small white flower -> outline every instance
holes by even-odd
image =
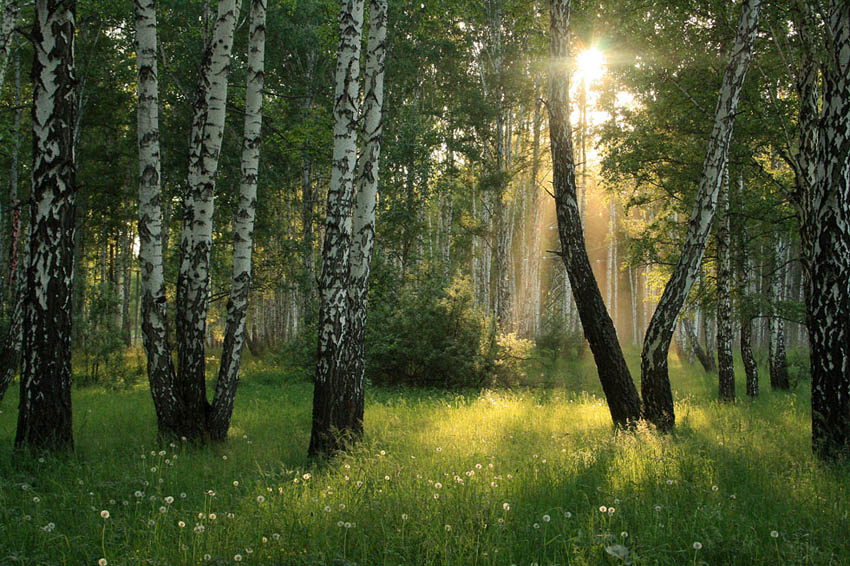
[[[338,521],[337,524],[338,527],[342,527],[344,526],[344,522],[342,521]]]
[[[236,487],[238,487],[239,483],[238,480],[234,480],[233,482],[233,486]]]
[[[715,492],[719,490],[719,487],[717,485],[713,485],[711,489],[712,489],[713,492]]]
[[[436,489],[441,489],[443,487],[441,483],[440,482],[436,482],[434,485]]]
[[[167,496],[164,498],[164,502],[169,505],[170,505],[174,502],[174,498],[171,496]]]
[[[353,523],[349,522],[345,522],[344,525],[345,528],[348,529],[352,528],[354,525]]]
[[[702,543],[698,541],[695,541],[692,546],[696,550],[700,550],[702,547]]]
[[[106,558],[100,558],[98,561],[98,566],[107,566],[108,564],[108,562]]]
[[[509,503],[505,502],[502,506],[505,511],[509,511],[511,507]]]
[[[568,511],[567,510],[564,514],[564,515],[566,518],[570,518],[572,517],[572,513]]]
[[[404,512],[401,516],[402,520],[405,521],[408,519],[408,515],[405,513]]]
[[[265,497],[261,495],[258,495],[256,499],[258,503],[262,504],[263,503],[265,502]]]
[[[159,512],[163,514],[167,512],[167,508],[165,506],[161,506],[160,508],[159,506]]]
[[[242,557],[240,554],[236,554],[233,559],[234,559],[235,562],[240,562],[242,561]]]
[[[452,528],[451,525],[447,524],[445,526],[445,531],[447,532],[451,532]]]
[[[214,521],[217,519],[217,515],[214,513],[210,513],[208,516],[208,517],[210,521]]]
[[[770,536],[773,538],[778,538],[779,536],[779,532],[775,530],[773,530],[772,532],[771,530]]]
[[[184,529],[186,525],[185,522],[181,520],[182,521],[178,521],[178,527],[182,529],[183,527]]]
[[[108,510],[103,510],[100,512],[100,516],[105,520],[109,518],[110,516],[110,514]]]
[[[548,514],[544,515],[543,514],[542,520],[547,523],[550,522],[551,518]]]
[[[628,532],[624,531],[622,532],[621,533],[621,537],[624,538],[628,538],[629,535]]]
[[[602,513],[606,513],[608,510],[608,509],[605,505],[599,507],[599,511]]]
[[[33,502],[37,504],[38,503],[40,502],[40,498],[37,496],[36,496],[32,498]]]
[[[540,528],[540,524],[538,523],[534,523],[533,526],[534,529],[538,529]]]

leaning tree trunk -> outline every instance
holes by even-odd
[[[245,325],[250,287],[254,220],[256,205],[258,172],[261,140],[265,42],[266,0],[252,0],[251,9],[249,50],[239,204],[234,223],[233,271],[230,296],[227,307],[227,321],[218,379],[208,425],[210,437],[217,440],[225,440],[230,424],[239,375],[242,349],[245,339]]]
[[[720,215],[718,229],[717,310],[718,334],[717,338],[719,399],[726,402],[735,402],[735,383],[733,349],[732,345],[733,339],[731,289],[731,264],[729,186],[728,166],[724,173],[719,196]]]
[[[345,368],[350,374],[345,380],[352,383],[353,426],[350,432],[354,439],[362,435],[364,406],[365,337],[370,266],[375,237],[376,205],[382,130],[383,86],[386,49],[387,0],[369,0],[369,34],[367,46],[362,137],[364,144],[358,161],[356,178],[357,192],[354,204],[350,283],[348,295],[349,319],[351,325],[346,338],[348,351]]]
[[[221,0],[218,5],[218,11],[211,38],[206,47],[202,65],[197,96],[194,106],[186,193],[180,250],[181,263],[178,276],[176,304],[177,309],[176,324],[178,340],[178,376],[175,383],[180,404],[177,435],[196,440],[205,436],[209,405],[206,395],[205,371],[206,322],[208,303],[215,180],[223,135],[228,86],[228,78],[234,32],[239,14],[240,0]]]
[[[640,418],[640,399],[624,359],[613,323],[607,311],[597,283],[594,277],[586,251],[580,213],[576,198],[575,169],[570,121],[569,88],[569,74],[565,64],[569,58],[569,44],[570,0],[550,0],[550,83],[548,103],[555,198],[562,257],[566,267],[584,331],[593,353],[599,375],[614,423],[623,426]]]
[[[676,320],[693,284],[705,250],[706,241],[715,213],[717,198],[728,156],[728,152],[740,93],[752,54],[753,43],[757,32],[758,14],[761,0],[745,0],[742,6],[731,57],[724,75],[715,112],[714,125],[709,142],[697,195],[680,258],[655,310],[645,336],[642,354],[641,382],[644,405],[644,416],[661,430],[670,430],[675,423],[673,402],[668,373],[667,358]]]
[[[74,0],[36,0],[32,37],[34,49],[32,74],[33,80],[32,130],[33,138],[33,161],[29,248],[30,252],[26,276],[27,295],[24,303],[21,387],[16,445],[39,449],[72,449],[71,362],[72,300],[75,226],[76,164],[74,146],[74,132],[76,107],[74,53],[75,20],[76,4]]]
[[[773,252],[771,281],[770,288],[773,306],[769,326],[768,354],[769,362],[770,385],[772,390],[790,390],[785,342],[785,323],[779,308],[784,298],[785,277],[786,269],[784,258],[782,238],[777,237]]]
[[[364,0],[343,0],[339,21],[340,35],[335,76],[334,115],[334,140],[331,179],[327,200],[327,216],[322,256],[322,265],[319,283],[320,305],[318,333],[318,358],[315,377],[311,436],[309,450],[311,457],[332,453],[344,447],[345,435],[358,430],[360,426],[357,421],[358,408],[356,386],[343,364],[346,358],[346,341],[350,320],[348,316],[348,290],[350,275],[350,254],[352,225],[351,214],[356,160],[361,39],[363,19]]]

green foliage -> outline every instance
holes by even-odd
[[[422,285],[404,286],[399,294],[397,303],[377,302],[370,315],[367,339],[367,374],[373,381],[383,384],[401,384],[455,388],[484,386],[490,377],[485,372],[485,360],[481,348],[486,342],[489,323],[474,303],[474,292],[469,279],[457,278],[444,290],[438,278],[430,278]]]
[[[86,386],[98,384],[108,388],[128,388],[134,386],[144,378],[143,361],[141,357],[133,365],[128,358],[127,346],[127,337],[122,333],[117,315],[120,308],[120,299],[112,285],[103,284],[89,290],[87,306],[74,322],[80,337],[76,341],[76,358],[74,366],[74,380],[77,385]]]

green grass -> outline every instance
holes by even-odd
[[[91,565],[105,557],[109,564],[234,564],[238,554],[242,563],[321,565],[448,564],[459,565],[621,564],[624,557],[638,564],[850,564],[850,468],[821,466],[809,453],[808,393],[764,393],[760,399],[725,406],[715,403],[715,381],[695,368],[672,367],[678,422],[675,435],[661,436],[646,430],[615,434],[589,361],[573,363],[561,384],[588,387],[591,392],[575,393],[564,387],[458,394],[441,392],[370,390],[367,401],[365,440],[351,453],[318,466],[306,460],[311,402],[310,384],[286,382],[272,371],[251,370],[240,388],[230,440],[213,447],[156,446],[152,401],[144,388],[120,392],[91,388],[74,391],[76,453],[63,457],[33,457],[12,451],[17,399],[12,391],[0,409],[0,564]]]

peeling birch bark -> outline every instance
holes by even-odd
[[[245,340],[245,325],[251,281],[253,233],[257,195],[257,185],[261,140],[265,45],[266,0],[251,0],[248,65],[239,201],[234,224],[233,264],[230,296],[227,307],[227,321],[218,378],[208,424],[210,437],[217,440],[224,440],[229,429],[238,382],[242,351]]]
[[[357,429],[352,417],[355,412],[343,406],[348,395],[345,391],[353,385],[347,382],[347,369],[343,366],[346,356],[345,342],[350,322],[348,315],[348,288],[350,276],[350,261],[352,222],[351,216],[356,160],[357,127],[359,115],[359,87],[361,39],[363,20],[364,0],[343,0],[339,20],[340,37],[335,75],[334,110],[334,142],[330,185],[327,198],[327,214],[319,284],[320,306],[318,330],[318,360],[315,374],[312,428],[309,450],[311,456],[333,453],[344,446],[344,432]]]
[[[26,295],[24,305],[21,384],[16,445],[37,449],[73,449],[71,399],[71,352],[72,302],[75,229],[76,166],[74,136],[76,104],[74,54],[75,20],[76,4],[74,0],[36,0],[32,33],[34,49],[32,76],[33,80],[32,131],[33,137],[33,158],[29,248],[30,255],[26,272]]]

